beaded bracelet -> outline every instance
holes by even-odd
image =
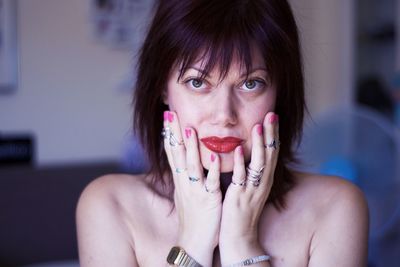
[[[241,262],[233,264],[224,267],[237,267],[248,266],[257,263],[265,261],[268,261],[270,258],[270,256],[266,255],[259,255],[261,256],[256,256],[245,260]]]

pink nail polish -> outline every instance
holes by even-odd
[[[263,126],[260,124],[257,125],[257,129],[256,129],[258,134],[261,136],[263,133]]]
[[[168,120],[169,122],[173,122],[174,118],[174,117],[173,113],[169,112],[168,113]]]
[[[214,162],[216,157],[215,156],[214,154],[211,154],[211,161]]]
[[[270,118],[269,119],[270,123],[275,123],[279,121],[279,116],[276,114],[272,114]]]
[[[168,118],[168,111],[164,111],[163,116],[165,122]]]
[[[187,139],[190,138],[191,134],[192,134],[191,129],[185,129],[185,134]]]

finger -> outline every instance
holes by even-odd
[[[186,156],[186,162],[187,172],[189,176],[189,181],[194,182],[197,184],[204,184],[204,179],[203,170],[200,158],[199,150],[198,145],[198,140],[196,131],[190,127],[185,127],[185,134]]]
[[[175,179],[176,177],[174,170],[175,170],[175,166],[173,160],[171,150],[171,146],[170,146],[168,137],[164,136],[164,149],[166,153],[169,164],[171,168],[174,180],[175,183]],[[168,112],[170,111],[164,111],[164,118],[163,122],[164,130],[169,127],[168,124]]]
[[[167,142],[169,142],[170,149],[172,157],[172,161],[175,168],[172,172],[176,172],[178,177],[183,176],[187,176],[186,171],[186,151],[182,137],[178,117],[176,113],[170,110],[167,114],[167,124],[171,132],[171,136]]]
[[[264,138],[263,134],[264,130],[262,124],[257,124],[253,127],[252,132],[252,145],[251,160],[249,164],[249,168],[257,173],[258,172],[262,174],[263,170],[265,166],[265,161],[266,159],[264,145]],[[256,187],[257,189],[257,183],[251,182],[251,178],[249,177],[247,189],[253,191]],[[261,177],[260,183],[263,178],[261,175],[260,179]]]
[[[266,116],[263,123],[265,132],[264,137],[265,145],[266,165],[264,173],[270,177],[269,184],[272,184],[272,181],[277,161],[278,157],[279,149],[279,122],[278,124],[279,119],[278,115],[270,111]]]
[[[169,134],[173,131],[171,127],[172,127],[171,122],[172,124],[173,118],[170,114],[170,111],[164,111],[164,122],[163,120],[164,127],[164,131],[167,130],[166,134],[167,134],[164,138],[164,148],[166,152],[168,161],[171,168],[172,175],[175,188],[180,188],[180,183],[181,179],[179,179],[178,174],[176,171],[177,167],[175,164],[175,161],[172,152],[172,147],[170,141]]]
[[[229,187],[233,189],[231,190],[244,191],[246,187],[246,177],[245,162],[244,158],[243,147],[239,146],[235,149],[234,154],[234,166],[233,171],[232,182]]]
[[[211,163],[205,184],[206,191],[211,194],[214,194],[221,193],[220,188],[220,159],[218,155],[219,154],[212,153],[210,157],[211,157]]]

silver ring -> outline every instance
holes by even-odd
[[[271,142],[268,144],[263,146],[266,148],[273,148],[275,151],[280,145],[280,141],[278,140],[273,139],[272,142]]]
[[[197,182],[201,179],[200,178],[193,176],[189,176],[189,180],[192,182]]]
[[[163,139],[165,139],[169,138],[170,132],[170,128],[168,127],[164,127],[161,132],[161,136],[165,138]]]
[[[177,168],[175,169],[176,173],[178,173],[179,174],[184,172],[188,169],[184,168]]]
[[[219,191],[219,188],[218,188],[214,190],[210,190],[207,186],[207,184],[205,184],[205,188],[206,192],[213,194]]]
[[[253,170],[249,165],[246,169],[247,171],[247,181],[253,185],[253,186],[257,187],[261,184],[260,183],[264,168],[264,166],[259,169],[257,172],[257,170]]]
[[[185,143],[182,141],[178,141],[175,136],[174,136],[172,132],[171,131],[169,138],[169,143],[171,146],[182,145]]]
[[[161,134],[164,138],[165,139],[169,139],[169,143],[171,146],[182,145],[184,144],[183,139],[182,141],[178,141],[171,130],[170,127],[164,127],[162,130]]]
[[[242,186],[240,187],[245,186],[246,186],[246,179],[244,180],[243,181],[239,183],[235,183],[234,181],[231,181],[231,184],[235,186]]]
[[[266,166],[262,166],[258,171],[253,169],[249,166],[246,168],[247,172],[247,176],[254,179],[260,179],[263,173],[263,171],[265,167]]]
[[[248,182],[252,184],[254,187],[258,187],[260,185],[260,181],[256,180],[258,181],[253,181],[249,180]]]

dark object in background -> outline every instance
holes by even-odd
[[[383,114],[393,120],[394,112],[394,101],[391,97],[389,92],[385,87],[382,81],[376,76],[369,76],[362,79],[358,82],[356,99],[357,103],[359,103],[374,109]]]
[[[26,135],[17,134],[19,135],[0,135],[0,167],[11,165],[33,165],[34,157],[34,139],[32,135],[24,134]]]
[[[0,267],[16,267],[36,263],[69,260],[78,258],[75,220],[75,210],[79,197],[85,186],[95,178],[104,174],[120,172],[119,162],[96,162],[81,164],[52,166],[36,168],[16,166],[0,169]]]

